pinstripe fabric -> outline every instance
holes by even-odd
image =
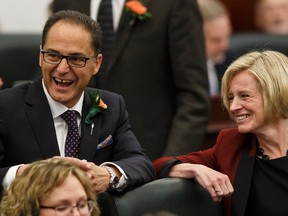
[[[102,73],[101,77],[105,77],[111,49],[112,46],[114,41],[113,18],[113,16],[112,5],[111,0],[102,0],[99,9],[98,13],[97,22],[99,22],[101,27],[103,35],[101,53],[102,51],[103,59],[102,64],[100,69],[100,73]]]

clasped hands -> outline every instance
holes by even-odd
[[[169,174],[170,177],[176,177],[188,179],[194,178],[197,182],[209,192],[214,202],[219,202],[221,201],[223,197],[230,196],[233,192],[234,190],[232,185],[227,175],[221,173],[203,165],[198,164],[182,163],[180,164],[174,165]]]

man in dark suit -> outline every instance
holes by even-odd
[[[63,156],[74,163],[85,171],[94,185],[95,191],[99,193],[109,190],[121,191],[125,189],[131,189],[154,179],[154,172],[151,162],[143,152],[141,147],[131,129],[123,98],[116,94],[106,91],[102,91],[86,87],[91,77],[98,72],[102,59],[99,49],[101,42],[101,33],[100,26],[88,16],[77,12],[66,11],[60,12],[49,18],[43,30],[43,38],[39,56],[39,63],[42,69],[43,78],[32,83],[9,89],[1,90],[0,95],[0,178],[3,187],[7,187],[16,176],[22,173],[25,168],[33,161],[41,159],[48,159],[54,156]],[[71,141],[67,142],[70,129],[70,125],[62,115],[68,110],[75,114],[75,137],[70,137],[76,146],[70,149]],[[65,157],[75,149],[73,157]]]
[[[106,72],[97,74],[100,79],[100,85],[107,89],[123,95],[127,104],[132,127],[134,132],[150,159],[165,155],[177,155],[199,150],[206,132],[209,114],[209,92],[202,27],[202,21],[196,0],[144,0],[143,3],[151,17],[141,21],[137,20],[133,23],[131,12],[125,6],[126,1],[121,5],[120,1],[113,7],[114,17],[120,14],[118,19],[114,20],[115,38]],[[95,20],[98,9],[97,1],[83,0],[54,0],[54,11],[65,9],[78,10],[92,16]]]

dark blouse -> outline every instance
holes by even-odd
[[[257,157],[255,163],[253,175],[251,185],[250,192],[245,215],[248,216],[256,215],[267,216],[288,216],[288,157],[283,157],[271,160],[263,160]]]

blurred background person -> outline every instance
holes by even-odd
[[[4,83],[3,82],[2,78],[0,76],[0,90],[2,88]],[[0,34],[2,31],[1,20],[0,23]]]
[[[1,77],[0,78],[0,90],[2,88],[4,83]]]
[[[288,34],[288,0],[258,0],[255,7],[255,19],[254,17],[255,26],[261,31],[265,33],[280,34]]]
[[[91,182],[87,175],[81,170],[66,160],[57,158],[53,158],[49,160],[36,161],[30,164],[28,168],[19,176],[14,181],[9,188],[4,191],[0,206],[0,215],[3,216],[49,216],[54,215],[61,216],[72,215],[72,213],[78,212],[83,216],[100,216],[100,211],[96,199],[96,195]]]
[[[127,1],[127,3],[136,3],[145,13],[137,15],[136,10],[129,8],[125,1],[115,1],[109,2],[98,0],[54,0],[53,12],[65,9],[77,10],[87,14],[96,19],[102,3],[112,4],[112,12],[113,22],[114,42],[109,52],[103,53],[103,61],[105,70],[101,67],[94,84],[108,90],[113,91],[124,96],[129,114],[131,124],[134,132],[149,158],[153,159],[163,155],[176,155],[199,150],[204,139],[208,123],[210,103],[206,65],[202,20],[196,0],[159,0],[145,1],[142,6],[141,1]],[[103,40],[112,35],[103,33]],[[107,26],[102,23],[102,29]],[[97,20],[101,26],[101,21]]]
[[[228,11],[223,3],[217,0],[198,0],[199,5],[201,13],[203,17],[204,22],[203,27],[204,32],[207,63],[208,74],[210,89],[210,96],[219,96],[221,87],[220,86],[222,77],[225,71],[233,59],[234,58],[232,54],[229,50],[230,37],[232,32],[232,28]]]

